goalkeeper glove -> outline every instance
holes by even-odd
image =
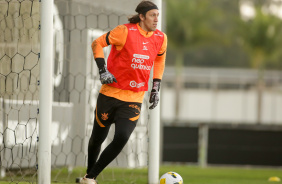
[[[102,84],[109,84],[114,82],[118,82],[117,81],[113,74],[110,73],[105,65],[104,66],[104,67],[100,69],[99,68],[100,80]]]
[[[109,84],[115,82],[117,82],[116,78],[108,71],[106,66],[104,58],[95,58],[95,60],[99,69],[100,79],[100,80],[102,84]]]
[[[161,80],[159,79],[153,79],[153,85],[150,96],[149,102],[152,103],[153,103],[149,108],[149,109],[153,109],[158,105],[159,99],[159,93]]]

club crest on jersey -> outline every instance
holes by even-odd
[[[143,50],[148,50],[147,46],[145,45],[143,45]]]
[[[102,113],[101,115],[101,119],[105,121],[106,120],[108,119],[108,113]]]

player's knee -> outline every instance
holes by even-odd
[[[127,142],[129,138],[131,133],[129,133],[125,131],[123,132],[118,133],[115,137],[117,142],[120,144],[126,144],[126,142]]]

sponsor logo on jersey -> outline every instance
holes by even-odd
[[[153,35],[163,37],[163,35],[158,32],[159,33],[156,33]]]
[[[132,104],[128,106],[135,109],[136,109],[140,112],[141,110],[139,106],[135,104]],[[139,114],[139,113],[135,113],[138,114]]]
[[[133,88],[139,88],[145,86],[145,82],[139,83],[137,83],[137,82],[133,80],[134,81],[130,81],[129,85]]]
[[[133,57],[143,59],[149,59],[150,57],[146,55],[137,54],[133,54]]]
[[[148,60],[149,58],[150,57],[146,55],[134,54],[133,55],[131,66],[134,70],[136,69],[147,70],[151,70],[151,66],[148,66],[143,64],[147,58]]]
[[[136,31],[138,30],[133,27],[132,27],[128,29],[131,31]]]

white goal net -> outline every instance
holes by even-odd
[[[83,176],[86,170],[88,141],[92,130],[96,100],[101,85],[98,74],[96,64],[92,56],[91,44],[94,39],[120,24],[127,23],[127,16],[133,14],[135,8],[139,1],[105,1],[99,0],[95,1],[85,0],[55,0],[53,17],[54,27],[53,33],[54,43],[54,54],[53,101],[52,106],[53,116],[51,128],[52,150],[51,162],[52,170],[52,182],[75,182],[74,178]],[[0,0],[0,108],[0,166],[1,172],[0,181],[12,183],[26,182],[31,183],[37,182],[38,159],[39,119],[40,112],[39,105],[39,86],[42,85],[39,80],[40,50],[40,0]],[[110,165],[111,177],[101,174],[100,180],[115,180],[119,173],[115,173],[114,168],[147,168],[148,162],[148,123],[149,115],[147,94],[142,107],[141,117],[136,128],[122,152]],[[113,126],[109,136],[102,146],[104,147],[111,142],[114,132]],[[110,48],[105,48],[104,51],[108,56]],[[136,180],[127,175],[129,179]]]

